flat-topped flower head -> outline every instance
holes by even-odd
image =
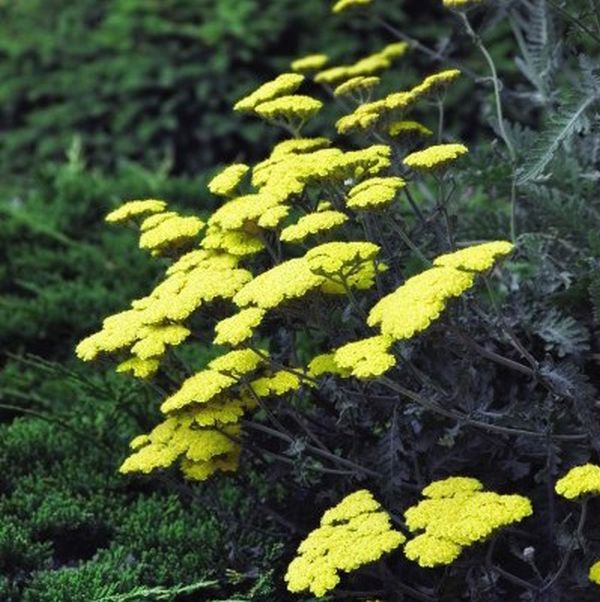
[[[416,169],[426,171],[435,171],[442,170],[458,158],[468,152],[467,147],[461,144],[443,144],[431,146],[423,150],[412,153],[403,159],[403,163],[407,166]]]
[[[307,214],[301,217],[296,223],[286,227],[281,232],[280,239],[285,242],[295,243],[303,241],[309,236],[333,230],[347,222],[349,218],[343,213],[333,210],[327,210]]]
[[[311,118],[322,108],[323,104],[321,101],[306,95],[286,95],[257,105],[254,110],[257,114],[265,119],[272,121],[284,120],[294,122],[303,122]]]
[[[216,336],[214,340],[214,344],[236,346],[246,341],[253,336],[255,330],[260,324],[264,316],[265,311],[259,308],[251,307],[239,311],[238,313],[217,323],[215,327]]]
[[[224,231],[231,230],[239,230],[250,222],[256,223],[263,214],[268,210],[279,204],[279,198],[265,192],[260,192],[241,196],[230,200],[213,213],[208,222],[209,226],[215,226]]]
[[[208,188],[213,194],[224,197],[228,197],[235,194],[245,175],[251,169],[248,165],[241,163],[230,165],[223,170],[213,178],[211,180],[208,185]]]
[[[367,322],[369,326],[379,326],[383,335],[395,340],[408,339],[428,328],[432,322],[438,319],[451,298],[459,296],[474,284],[474,274],[452,268],[440,267],[434,267],[410,278],[394,292],[382,298],[370,311]]]
[[[321,69],[326,65],[329,60],[328,56],[325,54],[312,54],[295,60],[290,64],[292,71],[302,73],[312,73]]]
[[[403,57],[409,49],[409,44],[405,42],[396,42],[388,45],[381,50],[379,54],[385,58],[393,61]]]
[[[590,567],[588,576],[590,581],[598,585],[600,585],[600,561],[597,561]]]
[[[357,378],[362,379],[370,379],[382,375],[396,364],[396,360],[394,355],[388,351],[392,344],[392,340],[380,335],[349,343],[337,349],[334,353],[334,361],[337,366],[343,370],[347,371]]]
[[[588,495],[592,495],[596,496],[600,495],[600,466],[589,463],[588,464],[577,466],[571,469],[567,474],[556,482],[555,489],[558,494],[568,499],[573,500]]]
[[[450,564],[459,556],[464,548],[490,537],[496,530],[522,520],[533,512],[530,500],[520,495],[503,495],[492,492],[484,491],[481,482],[468,477],[452,477],[432,483],[424,489],[423,494],[426,498],[405,512],[406,525],[413,532],[422,531],[407,543],[404,551],[408,559],[416,561],[421,567],[430,567]]]
[[[135,217],[146,216],[152,214],[163,212],[166,207],[166,202],[161,200],[153,199],[147,199],[143,200],[133,200],[125,203],[108,214],[105,219],[108,223],[117,223],[126,221]]]
[[[505,257],[513,251],[514,245],[507,241],[495,241],[471,246],[451,253],[438,256],[433,262],[435,266],[449,267],[474,272],[483,272],[489,270],[499,258]]]
[[[368,93],[379,84],[380,78],[376,76],[356,76],[337,86],[334,90],[334,96],[338,97],[343,96],[360,96]]]
[[[359,490],[343,499],[338,505],[325,512],[317,529],[311,532],[298,548],[298,555],[289,565],[285,578],[289,592],[298,592],[309,590],[316,596],[322,596],[328,591],[336,587],[340,580],[339,573],[352,571],[363,565],[371,563],[400,546],[405,540],[404,535],[392,528],[389,516],[381,507],[368,490]]]
[[[337,0],[332,8],[332,12],[337,14],[348,10],[354,8],[359,8],[367,6],[372,4],[374,0]]]
[[[239,258],[246,257],[257,254],[265,248],[265,244],[260,237],[241,230],[223,230],[215,226],[208,228],[204,237],[201,242],[203,249],[224,252]]]
[[[349,191],[346,203],[348,207],[356,210],[377,209],[388,205],[395,198],[398,191],[404,187],[406,183],[402,178],[393,176],[387,177],[376,177],[367,179],[355,186]]]
[[[447,87],[461,75],[460,69],[448,69],[428,76],[418,85],[411,89],[411,92],[419,97],[431,95],[444,91]]]
[[[164,219],[161,219],[167,214],[156,214],[145,219],[141,226],[142,233],[140,237],[139,244],[140,248],[150,250],[154,253],[160,253],[167,249],[191,242],[197,237],[200,231],[204,228],[205,224],[202,220],[194,216],[184,217],[173,212]]]
[[[430,137],[434,133],[428,128],[419,122],[408,120],[399,120],[401,121],[396,121],[390,124],[388,128],[388,134],[391,136],[410,141],[425,137]]]
[[[363,241],[357,242],[331,242],[320,245],[308,251],[305,257],[310,270],[316,274],[329,277],[341,275],[342,276],[354,271],[358,265],[367,262],[372,262],[381,248],[374,243]]]
[[[267,102],[281,96],[292,94],[298,89],[304,80],[304,76],[296,73],[283,73],[273,80],[264,84],[252,93],[238,101],[234,106],[234,111],[248,112],[252,112],[259,104]]]

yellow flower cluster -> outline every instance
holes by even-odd
[[[323,68],[327,63],[329,59],[326,54],[313,54],[294,60],[291,64],[291,68],[294,72],[305,73],[309,73],[317,71]]]
[[[496,241],[473,246],[451,253],[440,256],[434,260],[434,267],[410,278],[394,292],[382,298],[370,311],[368,321],[369,326],[379,325],[382,333],[394,340],[407,339],[428,328],[432,321],[438,318],[451,298],[459,296],[472,286],[477,273],[488,270],[498,258],[507,255],[513,248],[512,244],[504,241]]]
[[[558,494],[566,498],[571,500],[588,495],[600,495],[600,466],[588,463],[588,464],[577,466],[571,469],[567,474],[556,482],[555,489]]]
[[[492,492],[482,491],[483,487],[479,480],[463,477],[452,477],[431,484],[421,492],[427,498],[407,510],[404,515],[407,526],[412,532],[421,531],[423,532],[407,542],[404,550],[406,557],[417,562],[421,567],[430,567],[450,564],[460,555],[464,548],[487,538],[498,529],[522,520],[533,513],[530,500],[520,495],[503,495]]]
[[[599,585],[600,585],[600,561],[597,561],[590,567],[589,572],[589,577],[590,581]]]
[[[123,222],[135,217],[162,212],[166,208],[166,204],[163,200],[149,199],[144,200],[134,200],[126,202],[106,216],[106,221],[110,223],[116,223]]]
[[[392,340],[384,336],[380,335],[349,343],[337,349],[334,353],[333,360],[335,364],[343,373],[352,375],[360,379],[367,379],[379,376],[386,372],[395,365],[396,360],[393,354],[388,351],[392,344]]]
[[[124,462],[120,468],[121,473],[141,472],[146,474],[154,470],[167,468],[183,456],[182,469],[185,475],[194,480],[204,480],[217,471],[234,471],[237,467],[240,449],[235,439],[240,436],[240,426],[234,423],[221,426],[219,430],[201,427],[191,415],[178,415],[167,419],[156,427],[149,434],[137,437],[130,443],[134,451]]]
[[[312,377],[315,378],[319,377],[325,374],[337,374],[345,378],[349,377],[351,373],[351,370],[341,368],[335,361],[335,352],[327,353],[320,354],[312,358],[307,367],[307,374]]]
[[[433,133],[429,128],[415,121],[406,120],[404,121],[399,121],[393,122],[388,129],[389,136],[408,138],[408,139],[422,137],[430,137]]]
[[[246,341],[253,336],[254,330],[260,325],[265,313],[261,308],[250,307],[242,310],[230,317],[222,320],[216,324],[215,329],[217,335],[214,340],[214,344],[236,346]]]
[[[241,163],[233,164],[225,168],[208,183],[208,189],[215,195],[226,197],[232,196],[241,183],[245,175],[251,169],[248,165]]]
[[[349,191],[346,203],[348,207],[356,210],[375,209],[387,206],[396,196],[398,190],[404,187],[406,183],[402,178],[390,176],[388,177],[378,177],[367,179],[355,186]]]
[[[416,169],[428,171],[436,171],[442,169],[462,155],[468,152],[467,147],[461,144],[442,144],[429,147],[423,150],[412,153],[403,159],[403,163],[407,166]]]
[[[461,250],[439,256],[433,261],[434,265],[439,266],[477,272],[483,272],[489,270],[499,258],[505,257],[513,251],[514,245],[507,241],[492,241],[492,242],[471,246]]]
[[[363,76],[370,76],[375,75],[390,68],[393,62],[403,56],[408,51],[408,43],[399,42],[387,46],[380,51],[359,60],[355,63],[350,65],[343,65],[332,67],[318,73],[315,77],[315,81],[318,83],[337,85],[343,81],[356,77]]]
[[[334,210],[326,210],[307,214],[301,217],[296,223],[286,227],[281,232],[280,239],[285,242],[293,243],[302,241],[309,236],[332,230],[340,226],[346,222],[348,218],[345,214]]]
[[[380,81],[380,78],[376,76],[357,76],[346,81],[337,86],[334,90],[334,96],[338,97],[343,96],[356,94],[360,96],[362,94],[370,91],[378,85]]]
[[[201,230],[204,228],[205,224],[202,220],[194,216],[184,217],[174,212],[166,212],[162,213],[157,213],[146,218],[141,225],[141,233],[139,241],[140,248],[149,250],[154,254],[159,254],[167,250],[187,244],[194,241]]]
[[[253,112],[258,105],[272,100],[278,97],[293,94],[300,86],[304,80],[304,76],[296,73],[283,73],[273,80],[262,85],[252,93],[238,101],[234,106],[234,111],[247,112]]]
[[[394,92],[381,99],[359,105],[353,112],[340,118],[335,125],[338,133],[345,134],[356,131],[365,131],[385,120],[392,122],[396,121],[419,100],[445,88],[460,75],[460,71],[454,69],[444,71],[428,76],[419,84],[408,91]],[[384,49],[380,54],[386,61],[386,50]],[[393,57],[396,51],[392,50],[391,54]],[[323,74],[318,74],[317,79]],[[322,73],[328,74],[328,70]],[[387,56],[390,57],[389,49]]]
[[[337,0],[332,8],[332,13],[340,13],[349,9],[354,8],[366,6],[372,4],[373,0]]]
[[[336,506],[325,512],[317,529],[311,532],[298,548],[298,554],[290,564],[285,577],[289,591],[298,592],[309,590],[316,596],[322,596],[328,591],[336,587],[340,580],[339,573],[352,571],[363,565],[373,562],[401,545],[405,540],[405,536],[392,528],[388,514],[382,510],[379,504],[368,490],[360,490],[347,496]]]
[[[306,95],[286,95],[257,105],[254,110],[259,116],[272,121],[280,120],[304,122],[312,117],[322,108],[323,104],[321,101]]]

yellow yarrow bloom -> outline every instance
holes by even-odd
[[[411,89],[411,93],[421,97],[437,93],[444,90],[455,80],[462,74],[459,69],[448,69],[428,76],[418,85]]]
[[[379,326],[383,335],[387,336],[394,340],[409,339],[417,333],[427,329],[431,323],[438,318],[444,309],[449,299],[459,296],[474,284],[474,274],[443,267],[434,267],[410,278],[394,292],[382,298],[370,311],[367,322],[369,326]]]
[[[283,205],[276,205],[264,211],[264,212],[260,217],[257,223],[259,227],[266,229],[276,229],[280,224],[289,214],[291,207]]]
[[[316,596],[322,596],[328,591],[336,587],[340,580],[339,572],[350,572],[365,564],[373,562],[402,544],[405,540],[404,535],[391,527],[389,516],[380,506],[368,490],[360,490],[347,496],[336,506],[325,512],[317,529],[311,532],[298,548],[298,555],[289,565],[285,578],[289,592],[298,592],[309,590]]]
[[[379,246],[373,243],[364,241],[357,242],[331,242],[320,245],[309,250],[305,255],[308,266],[311,271],[316,274],[329,277],[336,276],[346,277],[351,275],[360,264],[373,261],[380,250]]]
[[[108,214],[105,219],[108,223],[117,223],[126,221],[134,217],[143,216],[163,212],[166,207],[166,203],[162,200],[150,199],[144,200],[133,200],[125,203]]]
[[[429,128],[415,121],[406,120],[393,122],[389,127],[388,132],[390,136],[406,138],[429,137],[434,133]]]
[[[275,145],[271,152],[270,158],[274,159],[283,157],[287,155],[307,153],[325,148],[331,146],[331,140],[325,137],[318,137],[314,138],[295,138],[284,140]],[[258,164],[254,169],[258,168]]]
[[[236,346],[252,337],[255,329],[259,326],[265,314],[264,310],[257,308],[252,307],[241,310],[236,314],[217,323],[215,327],[216,335],[214,343],[220,345],[229,345]]]
[[[352,375],[360,379],[369,379],[382,375],[396,364],[396,358],[388,351],[392,344],[392,340],[380,335],[345,344],[334,352],[334,361],[336,365],[343,370],[350,371]]]
[[[385,58],[393,61],[404,56],[409,49],[409,44],[405,42],[396,42],[388,45],[381,50],[379,54]]]
[[[590,567],[589,572],[589,580],[596,584],[600,585],[600,561],[597,561]]]
[[[280,240],[287,242],[301,242],[309,236],[332,230],[344,224],[349,218],[343,213],[333,210],[327,210],[304,215],[295,224],[288,226],[281,231]]]
[[[399,57],[398,49],[395,44],[388,46],[382,50],[359,60],[355,63],[351,65],[344,65],[332,67],[318,73],[315,77],[315,82],[319,83],[337,85],[346,80],[360,76],[373,76],[391,67],[393,60]]]
[[[208,188],[213,194],[224,197],[232,196],[236,191],[246,174],[251,169],[248,165],[241,163],[230,165],[210,180],[208,184]]]
[[[307,374],[312,377],[316,378],[325,374],[337,374],[343,377],[347,377],[351,374],[351,369],[342,369],[335,361],[335,352],[326,353],[317,355],[308,363]]]
[[[289,392],[298,390],[302,383],[301,379],[298,375],[285,370],[280,370],[267,376],[263,376],[250,382],[250,386],[257,397],[281,396]]]
[[[279,200],[276,196],[263,192],[259,192],[246,195],[230,200],[213,213],[208,222],[209,226],[215,226],[222,230],[239,230],[249,222],[257,222],[262,215],[268,210],[279,204]]]
[[[449,267],[464,270],[478,272],[483,272],[488,270],[493,266],[497,259],[505,256],[511,253],[514,249],[514,245],[507,241],[494,241],[471,246],[451,253],[438,256],[433,262],[435,266]]]
[[[265,309],[271,309],[288,300],[300,298],[323,284],[324,279],[311,271],[305,258],[301,257],[288,260],[258,275],[241,289],[234,298],[234,303],[241,307],[252,305]]]
[[[304,95],[286,95],[257,105],[254,110],[260,116],[271,121],[282,120],[303,122],[314,116],[323,106],[322,102],[312,97]]]
[[[346,203],[348,207],[356,210],[373,209],[388,205],[396,196],[398,190],[404,187],[406,183],[401,177],[374,177],[366,180],[355,186],[349,191]]]
[[[403,162],[406,166],[416,169],[428,171],[433,171],[441,169],[464,154],[468,153],[467,147],[461,144],[442,144],[429,147],[421,151],[414,152],[405,157]]]
[[[141,327],[137,333],[138,341],[131,348],[131,352],[142,360],[147,360],[164,355],[167,346],[177,346],[187,339],[191,332],[188,328],[178,324],[162,324],[158,325],[149,325]]]
[[[556,482],[555,489],[558,494],[568,499],[573,500],[586,495],[600,495],[600,466],[589,463],[588,464],[577,466],[569,470],[567,474]]]
[[[366,92],[369,92],[379,84],[380,78],[376,76],[371,76],[367,77],[363,76],[358,76],[350,79],[337,86],[334,90],[334,96],[338,97],[347,95],[362,94]]]
[[[449,564],[457,558],[465,547],[486,539],[498,529],[522,520],[533,512],[530,500],[520,495],[501,495],[494,492],[482,491],[483,487],[478,480],[466,477],[449,477],[451,478],[434,482],[423,490],[423,496],[427,498],[407,510],[404,515],[407,526],[411,531],[424,531],[407,543],[404,550],[406,557],[424,567],[430,567]]]
[[[372,4],[373,0],[337,0],[332,8],[332,12],[337,14],[347,10],[353,8],[363,7]]]
[[[135,356],[118,364],[116,368],[116,373],[125,373],[130,372],[135,378],[148,378],[154,375],[158,369],[160,364],[159,360],[155,358],[143,359]]]
[[[326,54],[313,54],[294,60],[291,64],[292,71],[302,73],[310,73],[323,68],[327,63],[329,59]]]
[[[167,269],[167,274],[172,275],[180,272],[185,273],[198,268],[213,269],[233,269],[237,267],[239,263],[239,258],[231,254],[201,249],[195,249],[183,255]]]
[[[200,231],[204,228],[205,224],[201,219],[192,216],[188,217],[184,217],[177,214],[172,215],[157,223],[157,220],[151,219],[160,216],[160,214],[146,218],[141,226],[142,232],[139,242],[140,249],[148,249],[154,252],[159,253],[170,247],[188,243],[197,237]]]
[[[264,243],[258,236],[242,231],[226,231],[214,226],[208,228],[204,237],[201,242],[201,246],[206,250],[222,251],[237,257],[246,257],[261,252],[265,247]]]
[[[264,84],[252,93],[238,101],[234,106],[234,111],[251,112],[260,104],[272,100],[278,97],[294,93],[299,87],[305,79],[302,75],[295,73],[283,73],[273,80]]]

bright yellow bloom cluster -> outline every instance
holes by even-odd
[[[555,489],[558,494],[566,498],[571,500],[588,495],[600,495],[600,466],[589,463],[588,464],[577,466],[571,469],[567,474],[556,482]]]
[[[345,378],[350,376],[351,371],[347,369],[343,369],[335,362],[335,352],[325,353],[316,356],[308,363],[307,374],[312,377],[316,378],[325,374],[337,374]]]
[[[340,13],[349,9],[354,8],[366,6],[372,4],[373,0],[337,0],[332,8],[332,13]]]
[[[257,105],[254,110],[259,116],[272,121],[282,120],[303,122],[314,116],[323,106],[322,102],[312,97],[304,95],[286,95]]]
[[[417,333],[427,329],[432,321],[436,320],[444,309],[449,299],[459,296],[474,284],[474,275],[469,273],[449,268],[435,267],[410,278],[394,292],[382,298],[370,311],[368,321],[369,326],[379,326],[383,334],[395,340],[409,339]]]
[[[234,194],[241,183],[245,175],[251,169],[248,165],[241,163],[230,165],[223,170],[213,178],[211,180],[208,184],[208,189],[214,194],[219,196],[228,197]]]
[[[589,572],[589,577],[590,581],[599,585],[600,585],[600,561],[597,561],[590,567]]]
[[[482,491],[483,487],[479,480],[463,477],[452,477],[431,484],[421,492],[426,499],[405,511],[405,521],[411,532],[424,531],[406,543],[404,551],[406,556],[423,567],[430,567],[449,564],[457,558],[465,547],[488,538],[497,529],[520,521],[533,513],[530,500],[520,495],[503,495],[492,492]]]
[[[265,312],[259,308],[251,307],[242,310],[230,317],[222,320],[216,324],[215,329],[217,335],[214,340],[214,344],[236,346],[252,337],[255,329],[259,326],[264,316]]]
[[[185,475],[195,480],[204,480],[217,471],[231,471],[237,469],[240,447],[235,440],[240,434],[240,426],[234,423],[221,425],[220,430],[200,427],[192,415],[181,415],[168,418],[147,435],[136,437],[131,443],[134,452],[125,460],[120,469],[122,473],[142,472],[148,473],[154,470],[167,468],[183,456],[182,469]]]
[[[322,69],[327,63],[329,59],[326,54],[313,54],[294,60],[291,64],[291,68],[294,72],[305,73],[310,73]]]
[[[392,340],[384,336],[380,335],[349,343],[337,349],[334,353],[333,359],[336,366],[346,373],[349,373],[360,379],[367,379],[379,376],[386,372],[396,364],[396,358],[388,351],[392,344]]]
[[[260,397],[277,396],[281,396],[292,391],[298,390],[303,382],[298,375],[287,370],[280,370],[269,375],[257,378],[250,383],[250,387],[255,394]]]
[[[439,266],[459,269],[468,271],[481,272],[489,270],[499,258],[505,257],[513,251],[514,245],[507,241],[494,241],[471,246],[461,250],[439,256],[433,262],[435,266]]]
[[[362,94],[370,91],[378,85],[380,81],[380,78],[376,76],[358,76],[350,79],[337,86],[334,90],[334,96],[338,97],[347,95]]]
[[[163,200],[149,199],[144,200],[134,200],[126,202],[106,216],[105,220],[110,223],[114,223],[123,222],[135,217],[162,212],[166,208],[166,204]]]
[[[206,224],[200,219],[193,216],[185,217],[180,215],[175,212],[167,212],[163,213],[158,213],[146,218],[141,225],[141,233],[139,241],[140,248],[149,250],[154,254],[160,254],[166,250],[193,242]]]
[[[411,90],[412,93],[422,97],[434,94],[444,90],[455,80],[462,74],[459,69],[448,69],[428,76],[419,84]]]
[[[421,151],[414,152],[405,157],[403,162],[406,166],[416,169],[428,171],[434,171],[442,169],[462,155],[468,152],[467,147],[461,144],[442,144],[429,147]]]
[[[273,80],[264,84],[249,95],[239,100],[234,106],[234,111],[251,112],[259,105],[281,96],[292,94],[300,87],[304,80],[304,76],[296,73],[283,73]]]
[[[340,580],[339,572],[350,572],[363,565],[371,563],[400,546],[405,540],[405,536],[391,528],[389,515],[381,507],[368,490],[360,490],[347,496],[336,506],[325,512],[317,529],[311,532],[298,548],[298,554],[290,564],[285,577],[289,591],[298,592],[309,590],[316,596],[322,596],[328,591],[336,587]]]
[[[351,65],[343,65],[332,67],[318,73],[315,77],[315,81],[319,83],[337,85],[343,81],[356,77],[363,76],[370,76],[375,75],[390,68],[393,62],[403,56],[408,49],[408,45],[403,43],[395,43],[387,46],[378,52],[363,58]]]
[[[312,235],[332,230],[340,226],[346,222],[348,218],[345,214],[334,210],[327,210],[323,211],[319,211],[302,216],[295,224],[288,226],[281,231],[280,240],[287,242],[299,242]]]
[[[398,190],[404,187],[406,183],[401,177],[378,177],[367,179],[355,186],[349,191],[346,203],[348,207],[357,210],[374,209],[386,206],[395,198]]]
[[[404,121],[397,121],[392,123],[388,128],[388,132],[390,136],[407,138],[426,137],[430,136],[434,133],[429,128],[415,121],[406,120]]]
[[[160,359],[154,358],[142,359],[136,356],[134,356],[116,365],[116,373],[131,373],[134,377],[144,379],[154,375],[160,366]]]

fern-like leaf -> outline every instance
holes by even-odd
[[[589,349],[589,340],[590,336],[586,327],[570,316],[565,315],[554,309],[544,314],[535,326],[535,332],[545,343],[546,349],[551,350],[555,350],[560,357],[579,354]]]

